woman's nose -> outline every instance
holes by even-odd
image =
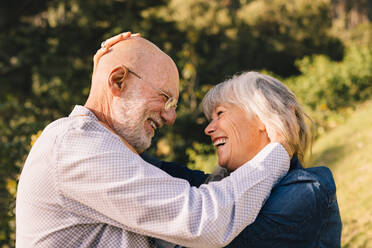
[[[212,120],[204,130],[205,134],[209,136],[211,136],[215,130],[214,120],[213,122]]]

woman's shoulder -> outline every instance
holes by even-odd
[[[290,170],[284,178],[274,187],[270,196],[266,202],[263,211],[273,213],[280,212],[282,215],[303,218],[302,214],[311,215],[315,215],[320,211],[326,208],[336,200],[336,188],[331,171],[326,167],[313,167],[311,168],[301,168]]]
[[[330,169],[323,166],[318,166],[320,167],[302,168],[294,169],[289,171],[285,177],[277,184],[276,188],[283,189],[292,190],[296,191],[301,190],[314,194],[321,193],[329,195],[336,193],[336,187],[332,173]]]
[[[294,169],[289,171],[285,177],[278,183],[277,187],[291,186],[295,186],[295,184],[306,184],[308,188],[310,186],[308,185],[316,187],[319,186],[324,190],[331,191],[335,191],[336,189],[332,173],[329,168],[322,166],[318,166],[320,167],[302,168]]]

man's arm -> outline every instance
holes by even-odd
[[[102,133],[84,134],[73,131],[67,133],[57,142],[59,147],[56,157],[56,178],[63,205],[72,212],[137,233],[166,240],[186,246],[197,247],[208,247],[225,246],[247,226],[254,221],[265,199],[269,194],[274,183],[281,177],[287,173],[289,166],[289,158],[287,152],[281,145],[274,143],[267,145],[257,156],[234,172],[228,177],[218,182],[213,182],[207,185],[202,185],[198,188],[192,186],[185,180],[175,178],[142,160],[140,156],[133,153],[121,142],[119,138],[102,127]]]
[[[204,173],[204,172],[197,170],[192,170],[187,167],[183,165],[181,165],[175,162],[168,162],[159,160],[145,153],[141,154],[141,156],[145,161],[157,167],[166,172],[170,175],[174,177],[179,178],[186,180],[190,183],[191,186],[195,186],[198,187],[205,182],[205,181],[209,175]]]

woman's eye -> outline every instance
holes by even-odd
[[[218,111],[217,114],[217,116],[221,116],[219,115],[223,114],[223,111]]]

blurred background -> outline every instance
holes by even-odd
[[[89,92],[93,56],[103,40],[122,31],[140,32],[143,37],[152,41],[174,59],[180,72],[181,87],[177,121],[173,127],[162,129],[156,137],[149,152],[165,160],[174,160],[194,168],[210,172],[216,164],[216,156],[208,138],[202,132],[207,123],[200,110],[201,99],[209,88],[239,72],[250,70],[261,71],[281,79],[296,95],[314,121],[314,140],[312,161],[306,166],[326,165],[333,171],[337,186],[337,193],[343,222],[342,247],[372,247],[372,192],[369,188],[372,177],[372,1],[368,0],[161,0],[154,1],[136,0],[97,0],[93,1],[71,0],[20,0],[16,1],[1,1],[0,8],[0,247],[15,247],[15,203],[18,178],[27,155],[33,143],[44,127],[55,119],[68,115],[75,104],[84,104]]]

